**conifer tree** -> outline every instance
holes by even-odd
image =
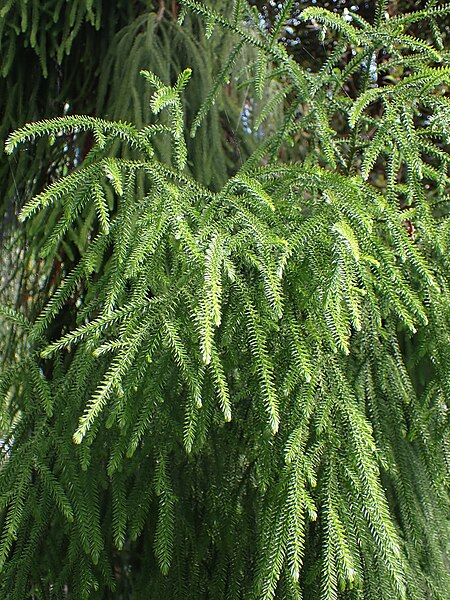
[[[283,0],[271,16],[245,0],[158,2],[154,12],[144,3],[113,2],[109,14],[101,1],[48,2],[52,21],[39,2],[2,3],[2,42],[13,44],[2,67],[6,83],[17,52],[35,52],[50,89],[59,80],[60,92],[43,120],[32,97],[26,121],[8,136],[5,148],[14,179],[3,184],[7,257],[2,259],[2,280],[8,278],[7,266],[20,262],[1,298],[2,330],[0,508],[0,596],[11,600],[184,598],[347,600],[448,598],[450,593],[449,551],[449,446],[450,338],[449,275],[450,53],[447,46],[450,5],[432,0],[408,14],[377,0],[372,14]],[[321,49],[314,61],[303,64],[300,53],[286,48],[286,34],[294,28],[297,36],[316,36]],[[5,127],[10,128],[15,107],[30,81],[11,89]],[[96,29],[109,32],[96,57],[89,51]],[[13,222],[11,194],[19,197],[19,226]],[[79,73],[73,68],[81,54],[87,58]]]

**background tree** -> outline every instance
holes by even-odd
[[[181,3],[118,3],[102,12],[102,2],[3,3],[3,44],[11,48],[4,66],[6,128],[22,112],[23,120],[65,115],[20,129],[9,137],[4,170],[5,221],[4,288],[3,413],[3,459],[0,473],[2,520],[0,591],[7,598],[139,598],[146,597],[231,598],[448,598],[450,584],[445,555],[448,549],[448,219],[449,54],[445,47],[449,8],[430,1],[412,15],[402,14],[399,3],[334,10],[288,1],[253,9],[245,2],[204,3],[187,0]],[[24,57],[38,61],[49,83],[24,75]],[[22,208],[20,229],[11,218],[12,196]]]

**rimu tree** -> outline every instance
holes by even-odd
[[[7,598],[391,598],[447,598],[450,590],[448,566],[448,408],[449,374],[448,233],[450,104],[448,98],[450,58],[444,38],[450,7],[431,2],[412,14],[393,14],[381,0],[366,20],[358,10],[335,11],[285,0],[272,18],[243,1],[213,3],[185,0],[152,11],[130,2],[120,24],[100,14],[101,2],[81,2],[58,21],[63,41],[48,50],[35,44],[44,71],[46,55],[64,67],[63,50],[75,61],[69,41],[86,28],[86,40],[104,22],[116,27],[114,52],[102,55],[101,73],[78,75],[91,88],[85,97],[60,96],[66,114],[22,126],[7,137],[6,152],[19,158],[12,192],[30,196],[20,212],[21,229],[10,226],[5,239],[26,241],[20,249],[24,273],[38,272],[28,297],[20,286],[15,308],[4,302],[1,311],[10,329],[3,354],[2,393],[3,458],[0,472],[2,521],[0,591]],[[301,43],[302,29],[319,35],[322,65],[305,64],[281,42],[294,24]],[[33,46],[26,2],[20,2],[23,35]],[[11,40],[17,28],[7,3],[3,9]],[[36,147],[39,172],[24,175]],[[214,63],[214,50],[221,52],[220,66]]]

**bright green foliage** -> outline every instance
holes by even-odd
[[[146,598],[359,600],[444,599],[450,596],[449,547],[449,453],[448,408],[450,390],[449,221],[450,54],[439,41],[439,26],[450,15],[450,7],[431,2],[420,12],[385,19],[385,3],[379,1],[374,21],[310,6],[300,18],[336,41],[327,61],[314,73],[296,62],[277,41],[295,3],[285,0],[271,31],[266,31],[254,10],[240,0],[226,13],[196,0],[182,0],[187,15],[200,14],[208,36],[227,29],[233,40],[223,67],[206,92],[196,117],[186,127],[184,100],[196,71],[186,66],[171,83],[147,69],[140,73],[153,89],[148,105],[159,120],[133,124],[99,118],[69,115],[23,126],[8,137],[6,152],[42,136],[57,138],[92,131],[93,144],[86,156],[23,206],[20,219],[38,219],[40,255],[53,260],[75,241],[72,265],[35,319],[3,306],[0,312],[23,341],[5,366],[0,382],[4,442],[0,474],[1,544],[0,596],[7,598],[139,599]],[[250,98],[269,96],[269,104],[252,117],[258,126],[258,148],[219,187],[196,175],[200,164],[190,165],[188,133],[200,135],[243,50],[254,47]],[[433,22],[433,40],[421,40],[407,29],[418,22]],[[283,123],[271,134],[271,109],[284,109]],[[170,140],[171,157],[161,151],[160,135]],[[54,322],[69,311],[70,320],[54,331]],[[283,159],[297,148],[297,161]]]

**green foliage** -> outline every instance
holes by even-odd
[[[449,117],[450,56],[440,41],[439,26],[450,10],[431,2],[423,11],[384,18],[385,2],[379,2],[372,23],[355,14],[310,7],[301,12],[301,23],[311,23],[332,48],[325,63],[313,72],[295,60],[278,41],[295,3],[285,0],[269,32],[248,2],[208,4],[194,0],[182,0],[184,25],[170,24],[181,38],[200,14],[206,36],[228,35],[223,67],[205,89],[195,117],[185,99],[199,80],[194,65],[202,53],[190,40],[193,65],[183,65],[174,78],[142,68],[141,79],[151,86],[150,117],[130,123],[100,117],[67,115],[28,124],[9,135],[6,152],[32,148],[38,138],[91,140],[88,151],[65,168],[59,163],[46,187],[27,202],[19,215],[24,227],[35,227],[32,256],[40,256],[51,279],[44,306],[34,306],[30,316],[5,305],[0,313],[21,343],[4,352],[0,381],[2,444],[0,471],[0,595],[11,600],[29,598],[227,598],[351,600],[449,598],[450,576],[446,559],[450,540],[448,487],[450,363],[449,352]],[[254,60],[240,75],[255,109],[248,118],[255,133],[240,164],[228,169],[222,144],[228,128],[212,118],[243,52]],[[147,22],[154,45],[154,15],[143,14],[120,33],[121,44],[134,48],[133,35]],[[189,139],[186,131],[201,137],[210,126],[212,156],[203,162],[205,145]],[[432,23],[433,37],[423,40],[408,29],[421,22]],[[221,177],[197,176],[217,158]],[[271,110],[285,111],[280,127],[271,128]],[[134,63],[141,69],[139,50]]]

